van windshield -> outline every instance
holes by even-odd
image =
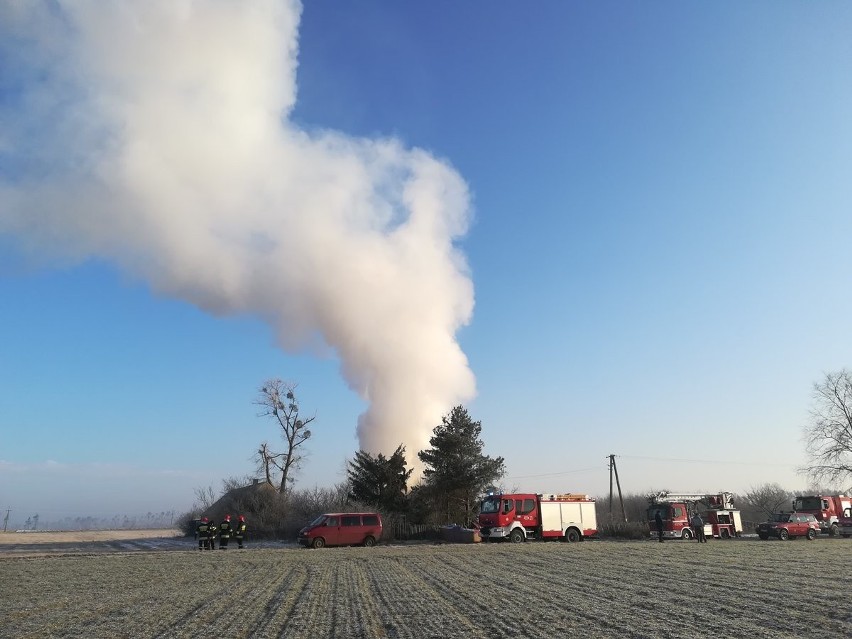
[[[326,515],[320,515],[315,519],[308,524],[308,527],[314,527],[319,525],[326,519]]]

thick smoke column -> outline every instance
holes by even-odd
[[[307,133],[288,121],[296,98],[298,3],[264,0],[106,2],[81,0],[73,3],[13,3],[0,6],[0,230],[37,255],[75,259],[98,255],[145,279],[156,292],[182,299],[213,313],[251,313],[268,320],[285,350],[299,349],[319,337],[337,352],[345,380],[370,405],[357,424],[361,448],[388,453],[402,441],[411,455],[423,445],[444,411],[474,395],[474,378],[455,339],[456,330],[470,320],[474,293],[464,257],[452,245],[468,229],[469,203],[466,185],[452,168],[421,150],[403,148],[397,141],[360,139],[333,132]]]

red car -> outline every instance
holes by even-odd
[[[819,523],[813,514],[809,514],[792,512],[793,513],[779,513],[771,515],[769,521],[758,526],[756,532],[763,541],[772,536],[784,541],[790,538],[803,536],[812,541],[820,532]]]

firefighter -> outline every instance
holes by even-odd
[[[225,550],[227,549],[232,530],[230,521],[231,517],[229,514],[226,514],[223,521],[219,524],[219,537],[220,549]]]
[[[664,542],[663,533],[663,520],[659,507],[655,513],[655,517],[654,517],[660,543]]]
[[[698,543],[706,543],[706,536],[704,530],[704,523],[702,518],[696,510],[691,520],[691,525],[693,529],[695,538]]]
[[[215,540],[217,531],[217,527],[213,522],[209,522],[208,529],[207,544],[206,542],[205,548],[211,550],[215,549]]]
[[[195,534],[198,541],[198,549],[203,550],[207,545],[207,541],[209,525],[207,517],[202,517],[197,525]]]
[[[234,531],[234,537],[238,544],[238,548],[242,550],[246,529],[246,524],[244,515],[239,515],[238,522]]]

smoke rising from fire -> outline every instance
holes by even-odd
[[[82,1],[71,3],[13,3],[0,6],[0,231],[32,254],[76,260],[98,255],[147,282],[155,292],[187,301],[214,314],[249,313],[270,322],[283,349],[298,350],[319,337],[338,354],[345,381],[369,404],[356,429],[361,448],[387,453],[403,442],[411,455],[426,443],[432,429],[453,404],[472,398],[476,383],[454,335],[472,317],[473,289],[464,257],[453,245],[467,231],[470,213],[467,185],[450,166],[422,150],[405,148],[398,140],[356,138],[334,131],[302,131],[288,119],[296,100],[299,3],[263,0],[246,3],[225,0],[120,2]]]

